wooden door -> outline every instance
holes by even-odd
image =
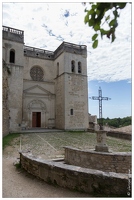
[[[36,127],[41,127],[41,112],[37,112],[36,115]]]
[[[41,127],[41,112],[33,112],[32,115],[32,127]]]

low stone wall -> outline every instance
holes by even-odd
[[[130,133],[121,132],[117,131],[109,131],[103,130],[106,132],[107,136],[118,138],[122,139],[131,140],[132,140],[132,134]],[[88,132],[95,133],[96,133],[96,130],[89,128],[88,127]]]
[[[107,173],[102,171],[89,169],[76,166],[64,164],[64,162],[59,162],[51,161],[36,159],[36,158],[24,153],[20,153],[20,158],[21,166],[31,174],[49,183],[50,183],[64,187],[83,192],[86,192],[92,194],[97,194],[111,196],[115,195],[120,196],[127,196],[128,190],[128,184],[131,180],[131,178],[126,174],[119,174],[111,172]]]
[[[128,133],[120,132],[112,131],[108,131],[107,134],[107,136],[114,137],[118,138],[123,139],[131,140],[132,139],[132,135]]]
[[[101,170],[107,172],[126,173],[128,174],[131,169],[131,152],[125,152],[111,153],[101,152],[97,152],[93,150],[88,150],[90,151],[85,150],[81,150],[70,147],[64,147],[65,149],[65,162],[68,164],[83,167],[92,169]]]

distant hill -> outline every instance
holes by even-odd
[[[132,125],[128,125],[130,126],[120,127],[122,128],[116,128],[114,129],[110,128],[110,130],[114,131],[118,132],[116,131],[128,133],[132,133]]]

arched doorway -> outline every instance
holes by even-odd
[[[28,104],[29,116],[29,122],[30,126],[34,128],[39,127],[45,127],[46,117],[46,107],[45,103],[40,100],[33,100]]]

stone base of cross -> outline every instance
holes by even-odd
[[[97,138],[97,145],[95,147],[95,151],[100,152],[109,152],[108,147],[106,143],[106,131],[98,130],[97,132],[96,130]]]

